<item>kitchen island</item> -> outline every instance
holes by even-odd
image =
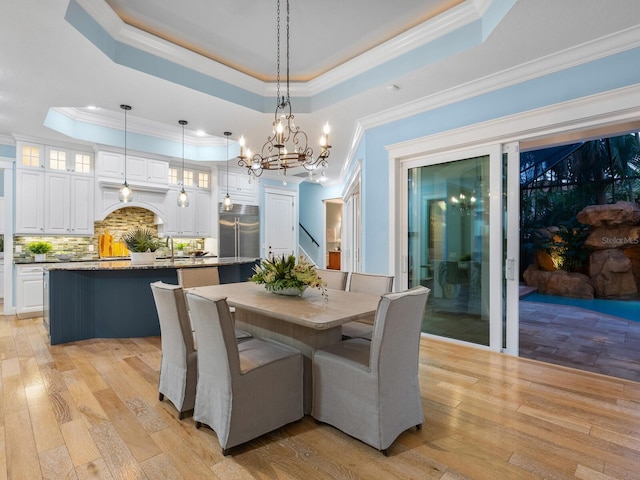
[[[177,269],[218,266],[221,284],[245,281],[252,275],[254,266],[260,261],[255,258],[179,258],[174,259],[158,260],[151,264],[131,264],[129,260],[109,261],[56,263],[44,265],[44,323],[49,332],[51,345],[95,338],[128,338],[160,335],[160,327],[155,305],[149,284],[156,281],[177,284]]]

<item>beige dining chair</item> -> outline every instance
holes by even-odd
[[[337,270],[321,269],[316,269],[319,277],[327,283],[327,288],[337,290],[346,290],[347,280],[348,276],[348,272],[344,271]]]
[[[186,289],[194,287],[220,284],[219,272],[217,267],[192,267],[188,268],[181,268],[177,269],[178,281],[179,285]]]
[[[419,286],[406,291],[382,295],[376,311],[372,340],[353,338],[315,351],[313,355],[313,400],[312,415],[317,421],[327,423],[360,440],[380,450],[386,455],[390,446],[402,432],[412,427],[421,428],[424,419],[419,388],[418,363],[421,325],[430,289]]]
[[[392,291],[394,278],[393,276],[360,273],[356,272],[351,272],[349,279],[348,291],[377,295],[381,295]],[[364,338],[370,340],[373,332],[373,326],[371,321],[362,320],[364,321],[354,321],[346,323],[342,327],[342,334],[343,338]]]
[[[210,426],[216,433],[224,456],[229,453],[229,449],[302,418],[303,414],[303,358],[301,353],[294,348],[272,341],[253,338],[238,344],[235,340],[233,324],[225,297],[213,301],[188,291],[186,295],[199,345],[198,358],[199,374],[194,412],[197,429],[203,424]]]
[[[216,285],[220,284],[219,272],[217,267],[191,267],[189,268],[181,268],[177,269],[178,281],[179,285],[184,289],[203,286]],[[236,337],[238,341],[253,337],[247,331],[236,329]],[[230,306],[230,310],[232,317],[236,310]],[[194,340],[197,349],[197,342],[194,335]]]
[[[197,353],[195,349],[183,291],[179,286],[171,285],[161,282],[153,282],[151,286],[159,320],[161,333],[161,347],[162,355],[158,389],[160,402],[166,396],[177,409],[181,420],[194,409],[196,386],[198,376],[197,369]]]

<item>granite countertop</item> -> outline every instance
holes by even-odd
[[[43,262],[37,264],[42,266],[47,270],[120,270],[145,269],[182,268],[241,264],[257,262],[260,258],[248,257],[225,257],[221,258],[213,257],[177,257],[173,260],[169,259],[157,259],[153,264],[132,264],[130,260],[113,260],[91,261],[55,262]]]

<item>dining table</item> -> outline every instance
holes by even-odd
[[[297,349],[304,355],[304,410],[307,415],[311,412],[313,394],[312,367],[312,357],[315,350],[340,342],[342,338],[341,326],[345,323],[358,320],[372,322],[381,296],[361,293],[327,289],[324,296],[320,290],[308,288],[299,296],[280,295],[267,290],[261,285],[250,282],[241,282],[190,288],[186,290],[208,299],[226,298],[228,305],[235,308],[234,318],[236,328],[246,331],[256,338],[264,338],[274,340],[291,346]]]

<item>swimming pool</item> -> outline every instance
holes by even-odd
[[[527,301],[554,304],[572,306],[581,308],[633,321],[640,322],[640,301],[611,300],[597,299],[580,299],[558,296],[535,293],[530,293],[520,298],[521,301]]]

